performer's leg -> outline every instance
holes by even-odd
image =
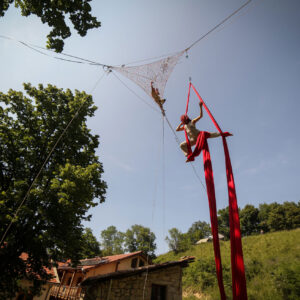
[[[189,155],[188,154],[188,150],[187,143],[186,140],[184,143],[183,141],[180,145],[181,150],[184,152],[185,156]]]
[[[222,135],[218,132],[213,132],[215,133],[210,133],[209,139],[210,138],[215,138],[220,136]]]

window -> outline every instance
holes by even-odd
[[[136,268],[137,266],[137,258],[133,258],[131,262],[131,266],[132,268]]]
[[[141,258],[139,261],[139,267],[143,267],[145,264],[143,260]]]
[[[152,284],[151,296],[151,300],[166,300],[166,286],[160,285]]]

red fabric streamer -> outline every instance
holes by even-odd
[[[245,272],[241,239],[240,225],[234,180],[228,147],[225,136],[231,135],[227,132],[223,132],[194,86],[190,82],[186,111],[187,115],[190,93],[190,88],[192,87],[211,119],[217,129],[221,133],[223,143],[226,167],[229,203],[230,234],[231,250],[232,285],[233,300],[247,300],[247,293]],[[216,203],[212,169],[210,155],[207,142],[208,134],[210,133],[202,132],[199,133],[194,151],[192,153],[187,134],[185,131],[186,138],[188,145],[188,161],[191,161],[203,151],[204,166],[206,183],[210,209],[211,222],[213,237],[215,256],[216,268],[218,281],[221,297],[221,299],[226,299],[222,276],[222,271],[218,233],[218,229]]]
[[[221,260],[219,239],[218,230],[218,224],[217,215],[216,202],[214,182],[212,166],[210,154],[207,139],[210,135],[210,132],[201,131],[198,135],[194,151],[189,153],[188,158],[189,161],[193,161],[196,156],[200,155],[201,151],[203,152],[203,157],[205,177],[207,189],[207,193],[210,211],[211,227],[213,239],[213,244],[215,256],[215,261],[217,278],[221,297],[222,300],[226,300],[226,296],[223,282],[222,267]]]

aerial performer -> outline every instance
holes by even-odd
[[[163,107],[163,103],[164,104],[166,100],[165,99],[161,99],[160,94],[158,90],[158,89],[153,86],[153,82],[151,82],[151,95],[154,100],[159,106],[163,115],[165,115],[165,111]]]
[[[195,124],[203,117],[203,109],[202,111],[203,102],[199,103],[200,108],[200,112],[199,116],[191,120],[186,113],[180,117],[181,122],[176,129],[176,131],[181,131],[185,130],[186,133],[188,137],[189,141],[185,141],[180,144],[180,148],[184,153],[187,158],[186,162],[188,162],[194,160],[194,157],[199,155],[203,147],[204,140],[208,138],[215,138],[221,136],[232,136],[232,134],[228,132],[221,133],[217,132],[210,133],[205,131],[200,131],[197,129]],[[189,151],[189,147],[195,146],[197,144],[197,140],[201,149],[197,150],[199,151],[200,150],[199,154],[197,153],[194,154]]]

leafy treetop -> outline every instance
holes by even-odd
[[[52,85],[34,87],[29,84],[24,84],[25,95],[21,92],[9,90],[7,94],[0,93],[0,233],[1,237],[9,222],[13,222],[5,241],[5,246],[0,248],[0,291],[5,293],[4,299],[10,298],[18,288],[19,279],[26,278],[31,280],[35,288],[47,278],[44,267],[50,267],[50,261],[57,261],[68,258],[75,262],[81,258],[83,229],[82,220],[89,220],[88,209],[105,200],[106,184],[101,178],[103,168],[95,152],[99,144],[98,135],[92,135],[86,124],[87,118],[93,116],[96,109],[90,95],[76,90],[74,95],[70,90],[64,91]],[[20,210],[17,218],[12,218],[15,212],[50,151],[57,140],[80,106],[80,111],[70,126],[36,181],[26,201]],[[24,252],[28,254],[27,263],[18,257]]]
[[[71,36],[70,27],[66,24],[65,17],[68,16],[75,29],[80,36],[85,36],[88,30],[93,28],[97,28],[101,26],[101,23],[94,17],[90,14],[91,10],[90,4],[91,0],[45,0],[42,1],[38,0],[4,0],[0,2],[0,16],[4,16],[10,5],[14,2],[15,6],[16,7],[21,9],[21,15],[26,17],[32,14],[40,18],[43,23],[47,23],[52,29],[47,36],[48,40],[47,44],[47,48],[55,50],[57,52],[62,52],[64,46],[64,42],[63,40]]]

